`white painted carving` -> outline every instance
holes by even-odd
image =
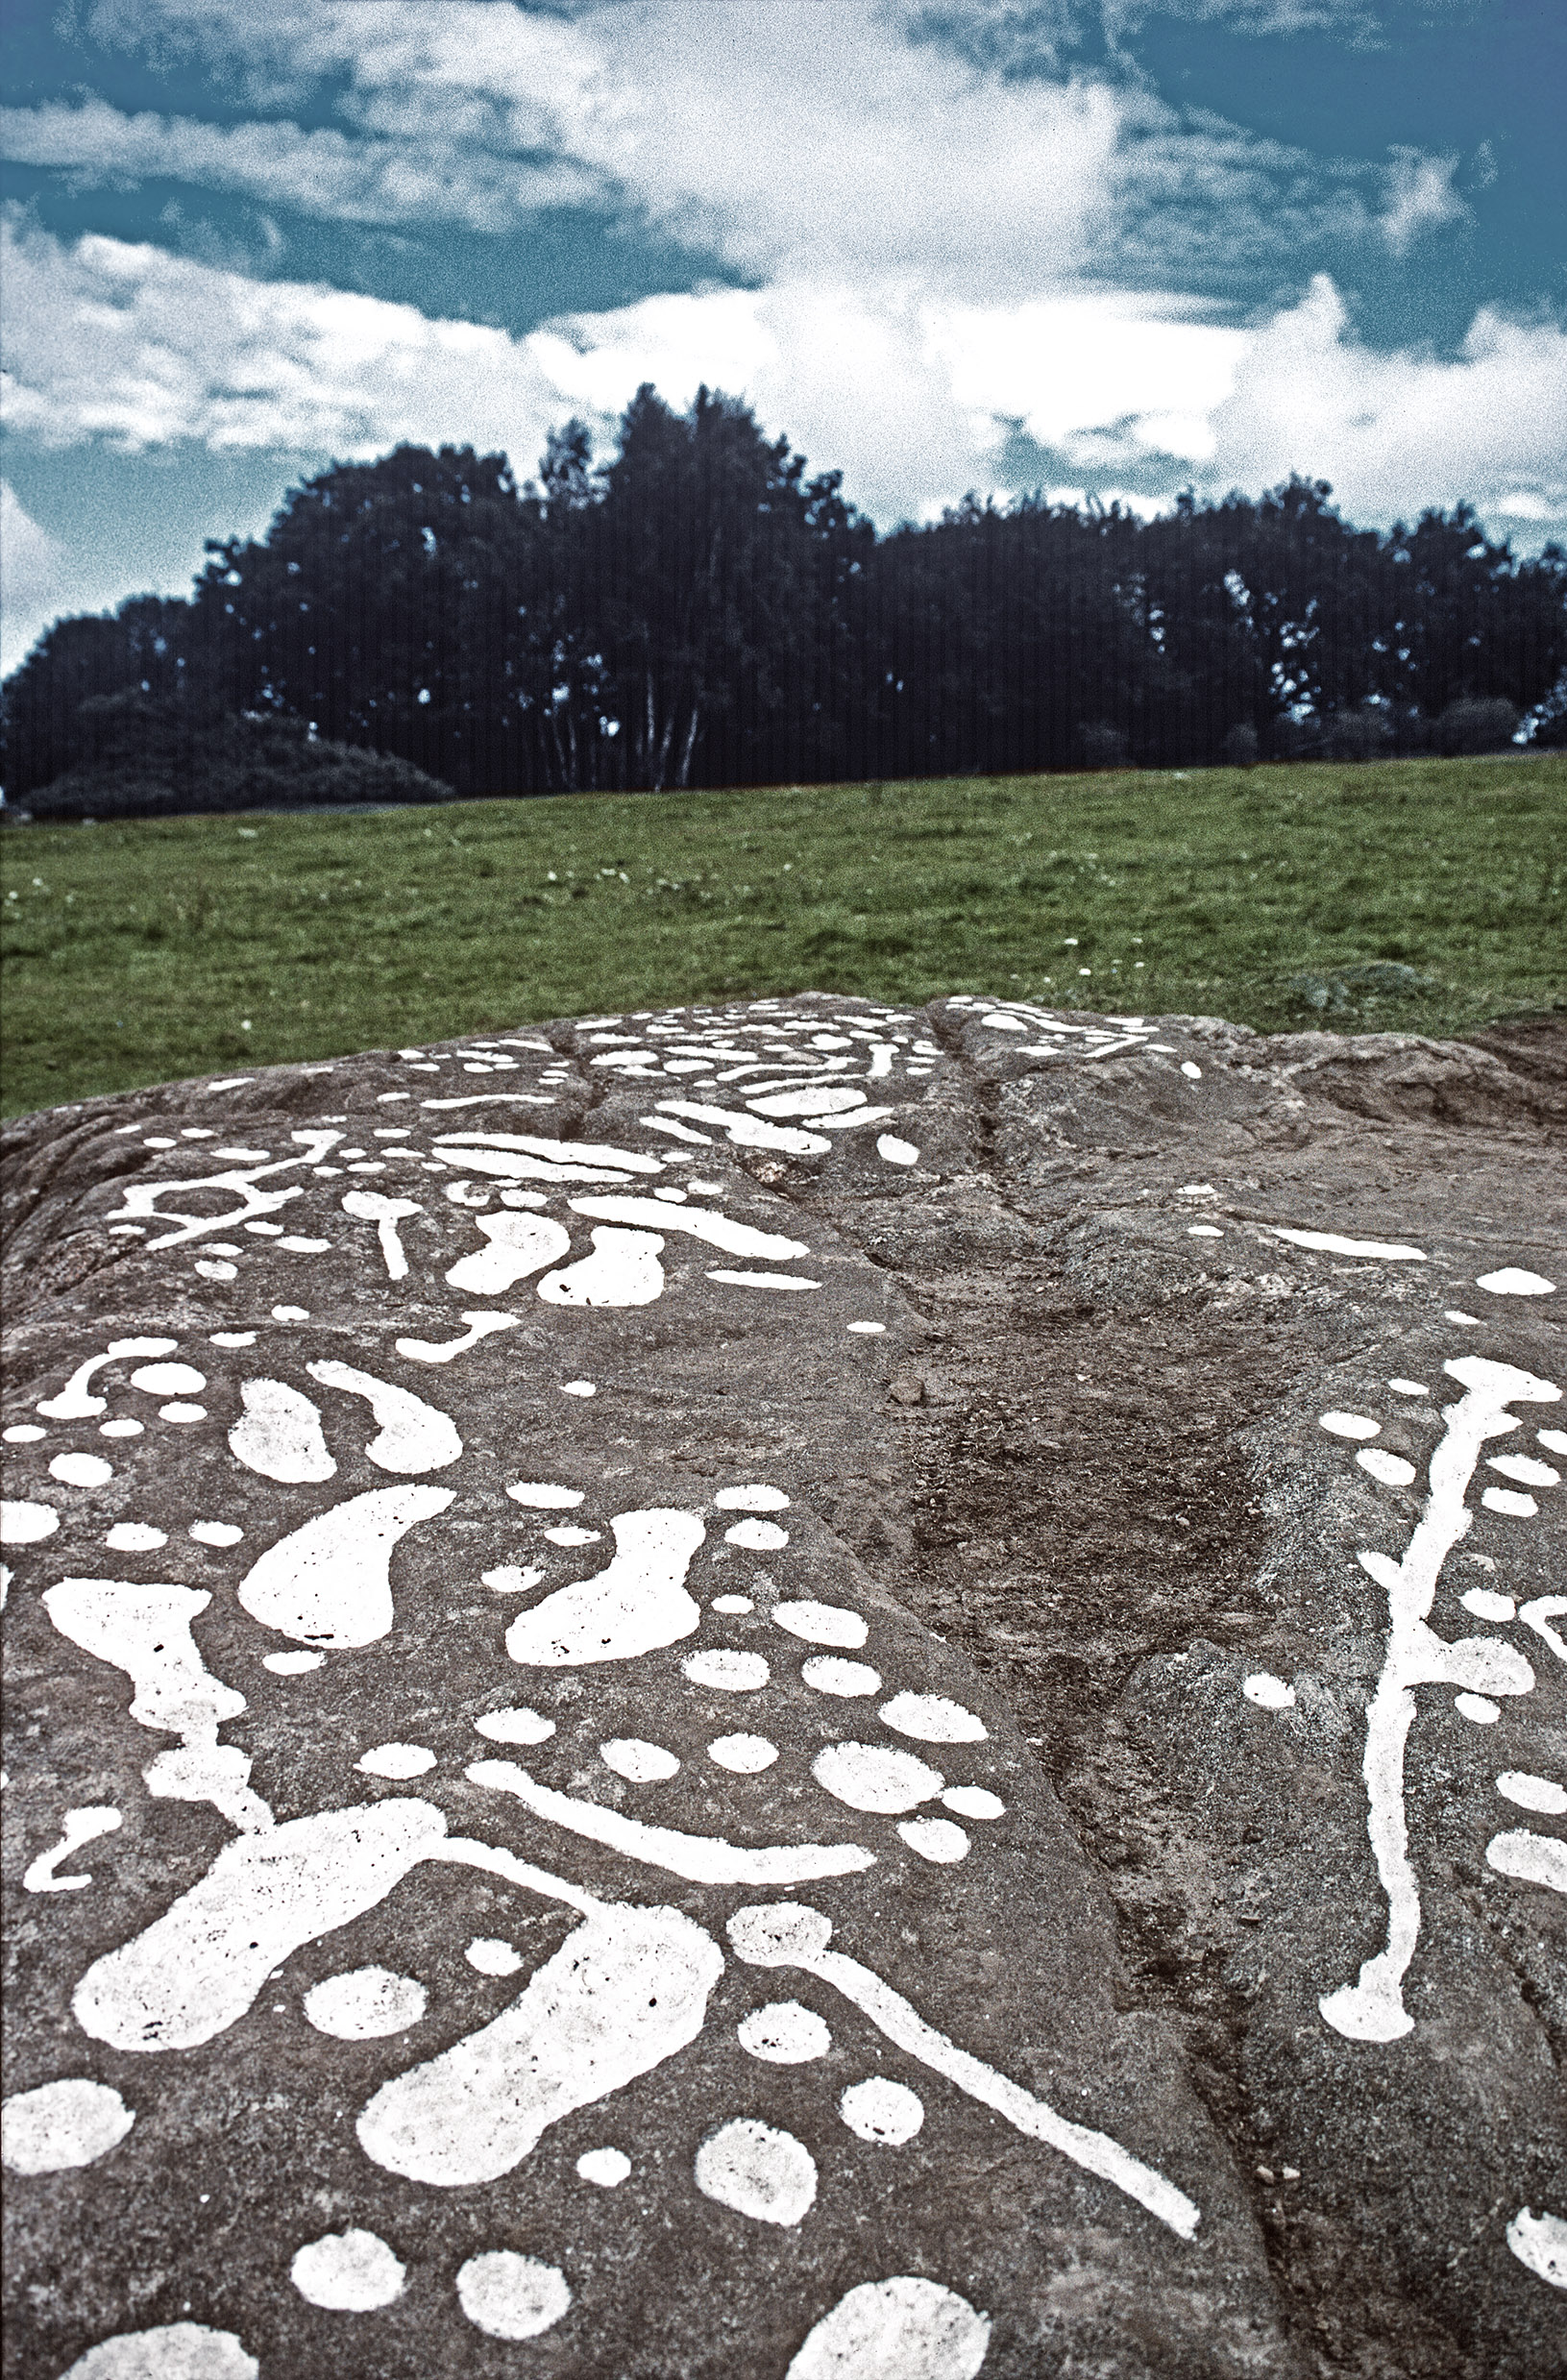
[[[601,1226],[591,1233],[592,1254],[565,1269],[548,1274],[538,1285],[537,1295],[547,1303],[568,1307],[633,1307],[652,1303],[662,1295],[666,1280],[658,1260],[665,1243],[660,1234]]]
[[[437,1764],[437,1754],[428,1747],[403,1742],[387,1742],[369,1749],[355,1765],[360,1773],[404,1782],[427,1773]]]
[[[640,1783],[667,1780],[678,1773],[681,1764],[677,1756],[661,1746],[637,1738],[618,1738],[604,1742],[600,1748],[600,1755],[612,1771],[628,1781]]]
[[[768,1552],[780,1550],[790,1543],[789,1533],[776,1524],[761,1518],[747,1518],[735,1523],[724,1532],[725,1542],[746,1551]]]
[[[688,1126],[660,1116],[644,1116],[639,1119],[644,1126],[666,1134],[682,1142],[712,1146],[712,1137],[692,1129]]]
[[[510,1943],[499,1937],[475,1937],[468,1945],[464,1952],[465,1960],[478,1972],[497,1977],[508,1976],[520,1972],[526,1961]]]
[[[895,1829],[907,1848],[933,1864],[949,1865],[957,1863],[967,1855],[971,1841],[965,1829],[946,1819],[922,1818],[900,1822]]]
[[[499,1215],[476,1216],[476,1226],[488,1242],[482,1249],[454,1263],[446,1273],[447,1284],[468,1293],[491,1296],[502,1294],[521,1279],[527,1278],[556,1261],[569,1250],[570,1234],[561,1223],[528,1213],[510,1210]]]
[[[912,1739],[940,1744],[970,1743],[987,1740],[988,1730],[977,1715],[949,1697],[902,1692],[881,1706],[880,1715],[887,1727]]]
[[[502,1565],[480,1574],[482,1583],[494,1592],[514,1594],[526,1592],[540,1582],[544,1574],[540,1566]]]
[[[242,1607],[264,1626],[311,1645],[340,1647],[365,1645],[386,1635],[396,1619],[388,1573],[393,1549],[409,1529],[446,1509],[454,1498],[451,1489],[406,1484],[349,1498],[293,1531],[258,1558],[242,1582],[237,1594]]]
[[[680,1100],[658,1101],[661,1114],[690,1118],[699,1123],[710,1123],[735,1145],[777,1151],[794,1155],[824,1154],[831,1146],[831,1142],[820,1135],[799,1128],[773,1124],[748,1113]]]
[[[260,1181],[294,1167],[319,1164],[343,1136],[339,1130],[310,1130],[291,1135],[297,1145],[295,1155],[269,1163],[267,1151],[219,1151],[217,1156],[235,1160],[228,1168],[203,1177],[186,1177],[119,1185],[124,1204],[104,1219],[109,1222],[155,1219],[177,1227],[145,1242],[148,1253],[178,1245],[269,1215],[305,1193],[299,1185],[265,1191],[257,1187]],[[215,1215],[183,1213],[172,1206],[162,1210],[158,1203],[164,1194],[189,1194],[199,1191],[227,1191],[238,1203]]]
[[[1415,1465],[1386,1449],[1372,1447],[1359,1449],[1356,1458],[1357,1464],[1383,1484],[1401,1487],[1410,1484],[1416,1476]]]
[[[450,2189],[496,2179],[522,2162],[549,2126],[575,2109],[596,2103],[660,2064],[697,2037],[724,1961],[717,1946],[701,1928],[673,1908],[615,1906],[571,1892],[586,1917],[502,2014],[437,2057],[386,2082],[369,2102],[356,2124],[360,2144],[376,2164],[412,2179]]]
[[[879,1691],[883,1682],[882,1674],[868,1664],[829,1656],[816,1656],[803,1662],[801,1674],[806,1684],[817,1691],[844,1699],[867,1698]]]
[[[1567,2290],[1567,2221],[1544,2210],[1537,2216],[1527,2206],[1507,2224],[1506,2236],[1510,2250],[1527,2269],[1557,2290]]]
[[[1554,1466],[1532,1457],[1511,1454],[1487,1459],[1487,1467],[1519,1484],[1531,1487],[1551,1487],[1559,1484],[1560,1474]]]
[[[776,1625],[803,1641],[854,1651],[864,1646],[869,1630],[863,1616],[848,1607],[828,1605],[813,1600],[787,1600],[774,1605],[771,1616]]]
[[[702,1614],[684,1583],[692,1559],[706,1532],[698,1515],[674,1509],[653,1509],[616,1515],[609,1522],[618,1551],[603,1572],[558,1589],[512,1622],[505,1641],[511,1659],[526,1666],[561,1667],[632,1658],[693,1633]]]
[[[448,1467],[461,1456],[463,1442],[449,1415],[410,1392],[342,1362],[327,1361],[308,1363],[308,1375],[320,1384],[368,1400],[380,1433],[365,1449],[368,1460],[383,1470],[416,1475]]]
[[[41,1599],[55,1628],[87,1653],[126,1672],[135,1686],[129,1714],[141,1726],[181,1735],[180,1749],[159,1754],[142,1774],[150,1791],[159,1797],[209,1803],[244,1832],[270,1827],[273,1813],[248,1787],[251,1760],[240,1749],[217,1744],[218,1728],[246,1709],[245,1697],[210,1674],[191,1634],[191,1621],[211,1603],[210,1593],[164,1582],[137,1583],[72,1577],[47,1589]]]
[[[786,2380],[975,2380],[988,2352],[992,2321],[954,2292],[925,2278],[901,2275],[853,2288],[813,2328],[789,2366]]]
[[[1408,1244],[1368,1239],[1359,1239],[1335,1234],[1268,1225],[1272,1237],[1310,1250],[1390,1261],[1425,1263],[1427,1259],[1424,1252]]]
[[[816,2163],[803,2144],[789,2133],[752,2118],[738,2118],[721,2125],[698,2148],[694,2167],[696,2185],[704,2196],[752,2220],[789,2228],[798,2225],[816,2199],[818,2177]]]
[[[119,2092],[102,2083],[83,2077],[55,2081],[7,2098],[0,2113],[0,2160],[9,2171],[25,2176],[81,2168],[97,2161],[128,2135],[135,2120]]]
[[[54,1457],[48,1466],[51,1477],[67,1485],[89,1487],[105,1484],[113,1475],[113,1466],[103,1459],[85,1453],[63,1453]]]
[[[743,1908],[728,1921],[727,1933],[738,1955],[748,1965],[799,1968],[838,1990],[898,2048],[978,2101],[992,2108],[1021,2133],[1044,2143],[1127,2195],[1183,2238],[1194,2237],[1201,2212],[1183,2192],[1104,2134],[1074,2122],[957,2046],[919,2017],[913,2005],[858,1960],[828,1949],[834,1927],[824,1915],[803,1904],[784,1902]]]
[[[439,1136],[435,1146],[460,1154],[463,1163],[478,1165],[477,1151],[523,1152],[568,1169],[590,1165],[610,1168],[614,1173],[646,1175],[662,1171],[663,1161],[651,1153],[632,1151],[604,1143],[567,1141],[535,1136],[465,1131]]]
[[[1421,1920],[1418,1881],[1409,1853],[1404,1789],[1405,1748],[1416,1712],[1414,1688],[1423,1683],[1447,1683],[1478,1696],[1524,1694],[1535,1682],[1530,1665],[1513,1647],[1490,1638],[1442,1639],[1427,1624],[1442,1564],[1472,1524],[1464,1499],[1485,1442],[1519,1427],[1509,1403],[1557,1401],[1559,1388],[1525,1371],[1479,1358],[1462,1358],[1442,1367],[1466,1392],[1444,1412],[1446,1431],[1431,1458],[1429,1499],[1402,1561],[1362,1549],[1359,1562],[1388,1595],[1389,1632],[1383,1669],[1368,1711],[1363,1768],[1368,1803],[1368,1832],[1388,1908],[1386,1947],[1363,1963],[1357,1981],[1318,2000],[1324,2020],[1349,2039],[1383,2042],[1399,2039],[1413,2027],[1403,2001],[1402,1984],[1417,1944]]]
[[[342,1202],[344,1212],[356,1219],[375,1222],[388,1278],[395,1280],[405,1278],[408,1272],[408,1262],[398,1228],[399,1223],[424,1212],[419,1202],[386,1197],[377,1192],[355,1190],[346,1194]]]
[[[105,1411],[107,1401],[104,1397],[88,1393],[87,1384],[106,1363],[122,1359],[157,1357],[174,1353],[178,1341],[163,1337],[133,1337],[110,1342],[106,1352],[87,1360],[75,1370],[61,1392],[37,1404],[36,1410],[49,1419],[65,1420],[89,1418]]]
[[[237,1461],[255,1473],[286,1484],[320,1483],[335,1475],[336,1464],[326,1445],[318,1408],[300,1391],[274,1378],[253,1378],[241,1382],[242,1417],[229,1430],[228,1443]]]
[[[572,2291],[559,2268],[511,2250],[491,2250],[468,2259],[457,2271],[456,2282],[458,2300],[467,2319],[485,2335],[512,2342],[542,2335],[561,2320],[573,2302]]]
[[[33,1893],[56,1893],[86,1889],[92,1881],[90,1875],[59,1876],[59,1866],[88,1843],[121,1828],[122,1812],[110,1805],[87,1805],[65,1810],[61,1837],[55,1844],[33,1859],[22,1876],[23,1889]]]
[[[361,2228],[350,2228],[340,2233],[329,2234],[300,2248],[290,2264],[290,2278],[302,2296],[313,2305],[333,2311],[365,2312],[390,2304],[403,2293],[406,2269],[380,2237]]]
[[[889,2077],[873,2076],[845,2090],[838,2104],[845,2123],[862,2140],[877,2145],[901,2146],[917,2135],[923,2123],[925,2108],[918,2094]]]
[[[796,1260],[810,1253],[805,1244],[777,1234],[767,1233],[708,1209],[675,1205],[635,1195],[574,1196],[569,1202],[574,1212],[600,1220],[689,1235],[736,1256],[780,1262]]]
[[[193,2322],[184,2321],[138,2332],[121,2334],[93,2345],[68,2368],[61,2380],[258,2380],[259,2364],[244,2347],[237,2335]]]
[[[513,1706],[485,1714],[475,1722],[475,1730],[489,1740],[513,1744],[536,1745],[550,1739],[556,1733],[556,1722],[526,1706]]]
[[[546,1787],[514,1762],[492,1760],[471,1764],[464,1773],[475,1783],[512,1795],[541,1818],[631,1858],[698,1883],[780,1886],[862,1871],[875,1864],[874,1855],[858,1844],[802,1844],[739,1848],[720,1836],[690,1833],[648,1824],[612,1808]]]
[[[39,1542],[56,1533],[61,1522],[57,1509],[35,1500],[23,1499],[0,1499],[0,1542],[10,1546],[20,1546]]]
[[[682,1673],[692,1683],[719,1692],[757,1692],[768,1683],[771,1673],[768,1662],[760,1655],[725,1648],[717,1648],[684,1656],[681,1664]]]
[[[849,1741],[826,1745],[812,1761],[812,1774],[826,1792],[848,1806],[866,1813],[896,1815],[942,1792],[944,1781],[940,1772],[916,1756],[887,1746]]]
[[[764,2063],[790,2065],[811,2062],[826,2054],[831,2047],[831,2032],[820,2016],[796,2000],[772,2002],[747,2015],[737,2027],[737,2037],[747,2052]]]
[[[1558,1658],[1567,1661],[1567,1642],[1550,1624],[1553,1619],[1567,1615],[1567,1595],[1553,1595],[1531,1599],[1518,1607],[1517,1618],[1540,1637]]]
[[[446,1833],[446,1819],[434,1805],[414,1798],[390,1798],[372,1804],[321,1811],[226,1844],[206,1875],[140,1935],[94,1962],[77,1986],[72,2004],[77,2020],[90,2036],[126,2051],[147,2052],[194,2048],[226,2030],[247,2014],[270,1974],[298,1949],[376,1907]]]
[[[1494,1871],[1516,1880],[1540,1885],[1558,1893],[1567,1894],[1567,1842],[1524,1828],[1507,1830],[1491,1838],[1486,1847],[1486,1862]]]
[[[1567,1788],[1554,1780],[1522,1772],[1510,1771],[1500,1774],[1495,1780],[1498,1792],[1518,1805],[1542,1814],[1567,1816]]]
[[[779,1756],[778,1747],[768,1738],[754,1733],[737,1732],[713,1739],[707,1746],[708,1757],[717,1765],[732,1773],[746,1775],[761,1774],[774,1764]]]
[[[842,1115],[866,1104],[866,1092],[846,1085],[796,1090],[748,1098],[745,1104],[754,1112],[773,1118],[799,1117],[821,1117]]]
[[[401,1337],[395,1342],[398,1353],[409,1360],[428,1364],[446,1364],[488,1337],[516,1327],[518,1318],[510,1313],[484,1312],[464,1312],[461,1318],[468,1327],[463,1335],[448,1341],[436,1342],[411,1337]]]
[[[354,2040],[388,2037],[404,2031],[423,2018],[428,1995],[423,1983],[375,1964],[332,1975],[306,1992],[303,2004],[306,2019],[316,2030],[335,2038]]]

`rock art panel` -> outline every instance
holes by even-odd
[[[953,998],[920,1011],[816,995],[621,1017],[233,1080],[219,1138],[201,1084],[99,1101],[15,1129],[6,1491],[7,1867],[20,1930],[4,2127],[17,2374],[511,2373],[520,2348],[563,2372],[728,2380],[739,2339],[757,2380],[1035,2380],[1044,2357],[1127,2380],[1168,2370],[1298,2379],[1302,2328],[1331,2312],[1343,2366],[1372,2380],[1400,2306],[1432,2373],[1536,2380],[1561,2303],[1561,2103],[1553,2043],[1565,1890],[1559,1265],[1530,1222],[1559,1180],[1549,1069],[1506,1054]],[[1438,1163],[1432,1085],[1480,1116],[1458,1167]],[[76,1249],[65,1291],[39,1259]]]

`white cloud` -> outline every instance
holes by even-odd
[[[0,673],[10,672],[23,656],[59,608],[65,579],[63,548],[27,512],[9,481],[0,480]]]
[[[1401,258],[1417,238],[1469,216],[1467,204],[1452,186],[1459,159],[1456,156],[1433,157],[1409,149],[1396,150],[1388,177],[1387,203],[1376,225],[1391,253]]]
[[[28,230],[9,234],[5,276],[12,427],[58,445],[97,437],[134,450],[195,438],[210,446],[374,455],[402,438],[505,449],[522,473],[531,469],[550,425],[575,409],[609,425],[644,379],[682,405],[702,380],[748,398],[770,432],[785,431],[818,467],[843,467],[847,492],[882,521],[929,515],[971,487],[1008,492],[1003,449],[1018,427],[1056,459],[1050,477],[1130,475],[1132,483],[1259,489],[1296,470],[1330,478],[1351,516],[1379,521],[1464,498],[1517,519],[1567,512],[1567,332],[1481,311],[1456,357],[1373,350],[1357,341],[1334,285],[1318,278],[1304,302],[1246,330],[1179,302],[1084,290],[981,305],[884,283],[785,278],[755,291],[721,289],[655,297],[614,312],[567,318],[524,337],[317,285],[254,280],[158,250],[89,236],[73,248]]]
[[[53,446],[98,438],[133,451],[194,438],[216,450],[278,448],[370,455],[401,438],[434,442],[455,438],[531,454],[559,404],[525,349],[498,331],[462,321],[431,321],[414,308],[310,283],[260,282],[158,249],[89,235],[69,250],[46,233],[5,226],[6,410],[12,429]]]
[[[98,98],[76,106],[51,104],[37,109],[0,108],[0,147],[12,161],[63,168],[88,180],[169,178],[328,218],[380,224],[454,221],[490,233],[511,228],[523,214],[542,207],[600,201],[604,194],[599,178],[565,159],[532,162],[438,144],[357,137],[326,127],[306,131],[289,122],[252,122],[227,126],[148,113],[128,116]]]
[[[1383,521],[1468,499],[1483,513],[1518,510],[1516,495],[1530,491],[1556,520],[1567,514],[1567,331],[1549,322],[1524,323],[1484,307],[1477,314],[1457,356],[1448,359],[1412,350],[1377,352],[1353,339],[1342,301],[1330,280],[1318,276],[1302,304],[1276,316],[1251,335],[1230,397],[1211,417],[1216,451],[1205,476],[1256,490],[1294,469],[1328,478],[1351,517]]]
[[[896,0],[596,0],[566,14],[534,12],[502,0],[323,0],[306,10],[292,0],[116,0],[94,20],[145,47],[160,39],[188,43],[274,100],[330,76],[342,86],[338,106],[366,145],[274,124],[227,128],[114,117],[105,109],[37,110],[14,135],[39,157],[63,149],[86,170],[94,135],[132,171],[138,156],[167,159],[167,169],[319,211],[419,222],[427,211],[491,230],[551,197],[552,180],[719,257],[740,276],[853,281],[911,276],[926,288],[1006,297],[1032,293],[1121,255],[1206,257],[1227,270],[1255,256],[1299,255],[1310,237],[1368,235],[1373,218],[1358,190],[1376,171],[1315,159],[1212,119],[1179,118],[1136,84],[1082,74],[1008,76],[1005,65],[1030,47],[1045,61],[1064,21],[1005,0],[967,0],[952,38],[954,8]]]
[[[971,488],[1010,495],[1021,471],[1061,492],[1092,485],[1148,509],[1187,479],[1212,493],[1274,484],[1293,469],[1329,478],[1351,517],[1383,521],[1466,497],[1504,527],[1567,525],[1567,335],[1483,310],[1455,356],[1361,345],[1331,281],[1247,327],[1220,307],[1110,284],[1175,287],[1197,254],[1308,260],[1321,233],[1403,249],[1462,214],[1451,160],[1401,151],[1390,171],[1329,168],[1212,119],[1176,118],[1129,83],[1006,78],[1007,56],[1070,35],[1069,0],[1046,18],[1031,0],[596,0],[541,13],[495,0],[110,0],[93,21],[137,42],[181,41],[274,105],[334,79],[350,131],[120,114],[97,100],[10,114],[12,148],[80,174],[172,177],[334,219],[515,233],[538,206],[574,198],[703,245],[753,286],[673,291],[609,313],[561,318],[525,338],[404,306],[95,236],[67,245],[18,220],[7,226],[8,418],[40,445],[102,444],[176,458],[183,442],[280,460],[278,493],[306,456],[370,457],[403,439],[502,449],[528,473],[552,424],[578,410],[607,429],[642,380],[683,405],[701,380],[742,395],[879,521],[929,517]],[[148,582],[25,541],[19,548],[47,605],[103,603]],[[1358,15],[1328,0],[1167,0],[1180,11],[1266,30]],[[926,37],[961,14],[967,48]]]

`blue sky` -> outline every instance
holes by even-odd
[[[604,430],[643,378],[683,403],[701,380],[740,393],[887,527],[979,490],[1116,494],[1155,506],[1183,487],[1261,489],[1296,468],[1330,479],[1353,517],[1382,522],[1467,497],[1522,549],[1567,533],[1567,19],[1559,0],[10,0],[3,138],[5,164],[5,666],[56,613],[189,584],[206,535],[258,529],[300,474],[411,437],[502,447],[530,472],[551,424],[578,411]]]

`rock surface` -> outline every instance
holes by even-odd
[[[1208,1018],[1102,1019],[959,997],[913,1013],[814,994],[717,1010],[609,1018],[109,1098],[26,1119],[10,1133],[6,1879],[11,1908],[5,2133],[11,2243],[6,2371],[49,2380],[400,2380],[529,2373],[625,2380],[1022,2380],[1056,2373],[1529,2380],[1564,2369],[1567,1738],[1559,1027],[1517,1027],[1469,1043],[1253,1034]]]

